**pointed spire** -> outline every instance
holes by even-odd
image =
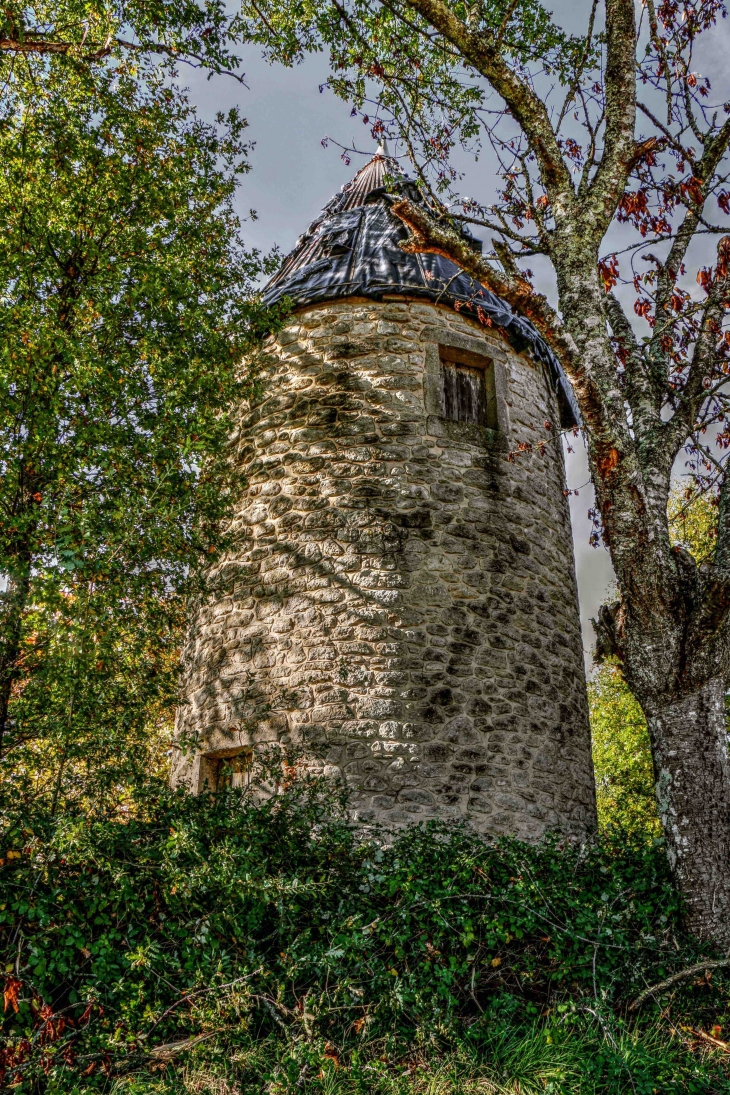
[[[393,174],[402,174],[398,164],[390,156],[387,149],[387,144],[384,139],[379,145],[374,155],[356,174],[350,182],[344,186],[337,200],[336,211],[339,212],[362,205],[371,192],[383,187],[386,173]]]

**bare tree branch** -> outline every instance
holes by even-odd
[[[484,76],[503,99],[524,132],[537,158],[543,182],[553,204],[574,202],[574,190],[570,173],[564,161],[544,103],[528,84],[512,70],[500,52],[498,42],[485,32],[473,32],[440,0],[404,0],[410,8],[416,11],[456,47],[465,60]]]
[[[635,12],[633,0],[607,0],[606,7],[607,62],[605,75],[606,117],[604,151],[590,190],[602,235],[614,216],[617,201],[624,189],[629,170],[635,155],[635,143],[634,139],[636,104],[635,58],[636,40]]]
[[[709,959],[703,962],[695,964],[673,974],[656,984],[648,987],[628,1006],[630,1011],[636,1010],[649,998],[698,973],[708,970],[730,967],[730,958],[724,959]]]
[[[712,187],[714,174],[728,147],[730,140],[730,117],[714,138],[706,142],[701,159],[694,164],[693,173],[701,184],[702,201],[689,204],[686,214],[673,242],[666,260],[660,269],[655,300],[657,314],[668,309],[669,303],[680,269],[688,248],[699,225],[705,200]]]
[[[0,51],[11,53],[26,54],[34,53],[39,54],[65,54],[75,45],[70,42],[58,42],[42,39],[26,39],[22,41],[10,38],[0,38]]]
[[[245,86],[245,77],[226,67],[212,63],[211,59],[191,50],[169,46],[163,43],[136,43],[117,37],[111,37],[103,42],[85,42],[55,41],[44,38],[22,39],[0,38],[0,52],[11,54],[65,55],[71,52],[78,53],[84,62],[98,62],[111,55],[116,47],[139,54],[158,54],[195,67],[209,65],[214,69],[217,74],[230,76]],[[89,52],[81,53],[82,48]]]
[[[726,303],[730,293],[730,235],[719,240],[717,252],[718,262],[715,276],[709,294],[694,352],[692,363],[685,387],[679,398],[674,416],[671,421],[671,430],[674,444],[681,445],[692,430],[702,404],[706,398],[707,383],[717,363],[717,345]]]
[[[615,337],[620,343],[625,355],[624,362],[624,375],[625,393],[631,409],[635,427],[641,431],[651,428],[655,428],[660,421],[660,407],[656,406],[646,368],[641,347],[636,338],[632,327],[619,301],[611,291],[606,296],[606,314]]]

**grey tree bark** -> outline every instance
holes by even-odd
[[[730,778],[724,696],[725,688],[723,678],[713,678],[697,691],[664,705],[648,703],[645,708],[652,743],[657,799],[671,867],[685,900],[688,919],[697,935],[724,947],[730,947],[730,879],[727,868],[730,858]]]

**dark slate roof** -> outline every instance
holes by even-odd
[[[264,291],[264,303],[272,304],[287,296],[296,307],[351,296],[363,296],[381,300],[384,296],[402,295],[446,303],[464,313],[502,328],[517,351],[527,350],[547,367],[556,388],[563,428],[580,424],[580,415],[572,389],[557,359],[531,323],[485,287],[476,282],[452,262],[439,255],[406,253],[397,245],[409,235],[402,221],[390,211],[392,202],[405,193],[413,200],[423,200],[415,184],[402,172],[396,162],[379,151],[328,204],[300,238]],[[473,249],[481,252],[481,243],[465,229],[461,230]]]

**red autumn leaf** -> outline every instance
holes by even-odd
[[[324,1046],[323,1056],[327,1059],[331,1060],[337,1069],[340,1065],[340,1058],[336,1047],[332,1043],[328,1042]]]
[[[628,191],[624,193],[619,203],[618,210],[618,220],[623,223],[630,218],[635,217],[640,214],[645,214],[648,210],[648,203],[645,189],[634,192]]]
[[[619,271],[619,265],[615,253],[604,260],[599,261],[598,268],[603,281],[605,291],[609,292],[618,281]]]
[[[697,274],[697,281],[706,292],[709,292],[713,279],[712,270],[707,267],[702,267]]]
[[[4,991],[4,1011],[6,1011],[10,1005],[16,1014],[18,1011],[18,1004],[20,988],[22,987],[22,982],[13,976],[9,976],[6,980]]]
[[[573,138],[567,138],[564,143],[565,151],[569,158],[577,162],[582,160],[583,156],[582,149]]]
[[[702,184],[701,180],[692,175],[689,179],[680,183],[680,190],[684,196],[688,198],[695,204],[701,204],[703,200],[702,188]]]

